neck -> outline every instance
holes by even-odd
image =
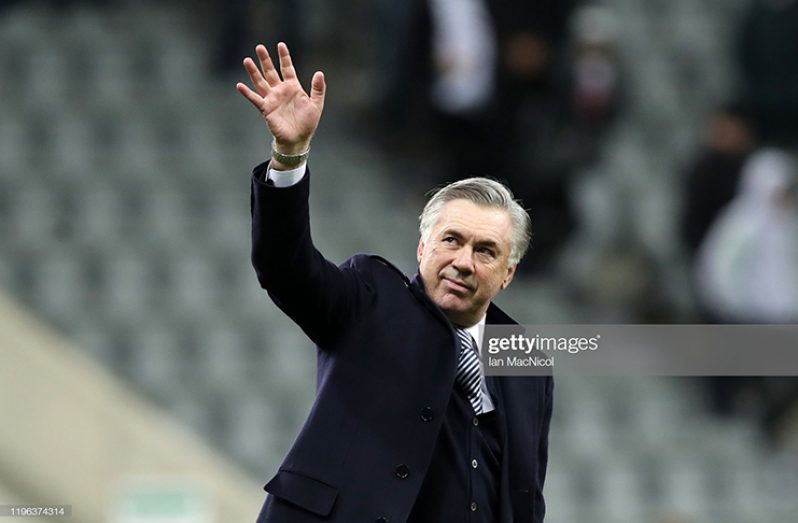
[[[461,318],[454,319],[450,317],[449,319],[454,326],[458,328],[467,329],[472,327],[481,323],[486,316],[485,312],[482,312],[475,320],[471,318],[465,321]]]

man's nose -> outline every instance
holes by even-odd
[[[460,273],[469,274],[473,273],[474,269],[473,260],[473,251],[470,246],[464,246],[463,248],[459,249],[452,263],[452,264]]]

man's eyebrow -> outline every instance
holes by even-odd
[[[496,250],[501,250],[499,242],[492,239],[481,239],[476,242],[476,245],[483,247],[488,247],[492,248]],[[458,239],[463,239],[464,235],[456,229],[450,227],[443,230],[441,234],[442,237],[450,236],[454,236]]]
[[[441,232],[441,236],[454,236],[458,238],[463,238],[464,236],[461,232],[456,229],[450,227],[445,229]]]

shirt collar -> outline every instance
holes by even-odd
[[[464,329],[467,332],[472,336],[475,341],[480,355],[481,355],[482,336],[484,332],[484,328],[486,321],[486,315],[483,315],[479,322],[472,326]]]

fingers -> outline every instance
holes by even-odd
[[[244,59],[243,64],[253,84],[261,96],[266,96],[270,89],[270,85],[264,78],[264,77],[251,58],[248,57]]]
[[[281,72],[284,80],[296,79],[296,75],[288,48],[286,44],[282,42],[277,45]]]
[[[311,84],[311,91],[310,98],[313,103],[320,107],[323,107],[326,90],[326,84],[323,72],[319,71],[314,73]]]
[[[280,77],[275,68],[267,49],[264,45],[260,44],[254,49],[260,61],[261,69],[263,72],[264,77],[269,86],[273,86],[280,82]]]
[[[236,85],[237,90],[255,106],[260,110],[268,96],[272,88],[276,87],[284,80],[291,80],[296,81],[296,74],[288,48],[285,43],[280,42],[277,47],[279,56],[280,72],[276,70],[268,51],[264,45],[258,44],[255,49],[256,54],[260,63],[260,70],[252,58],[248,57],[244,59],[243,64],[256,91],[242,83]],[[311,88],[311,99],[318,107],[323,107],[326,87],[323,74],[317,71],[313,76]]]
[[[256,93],[251,90],[248,86],[240,82],[236,84],[236,89],[248,100],[259,110],[262,110],[263,98]]]

